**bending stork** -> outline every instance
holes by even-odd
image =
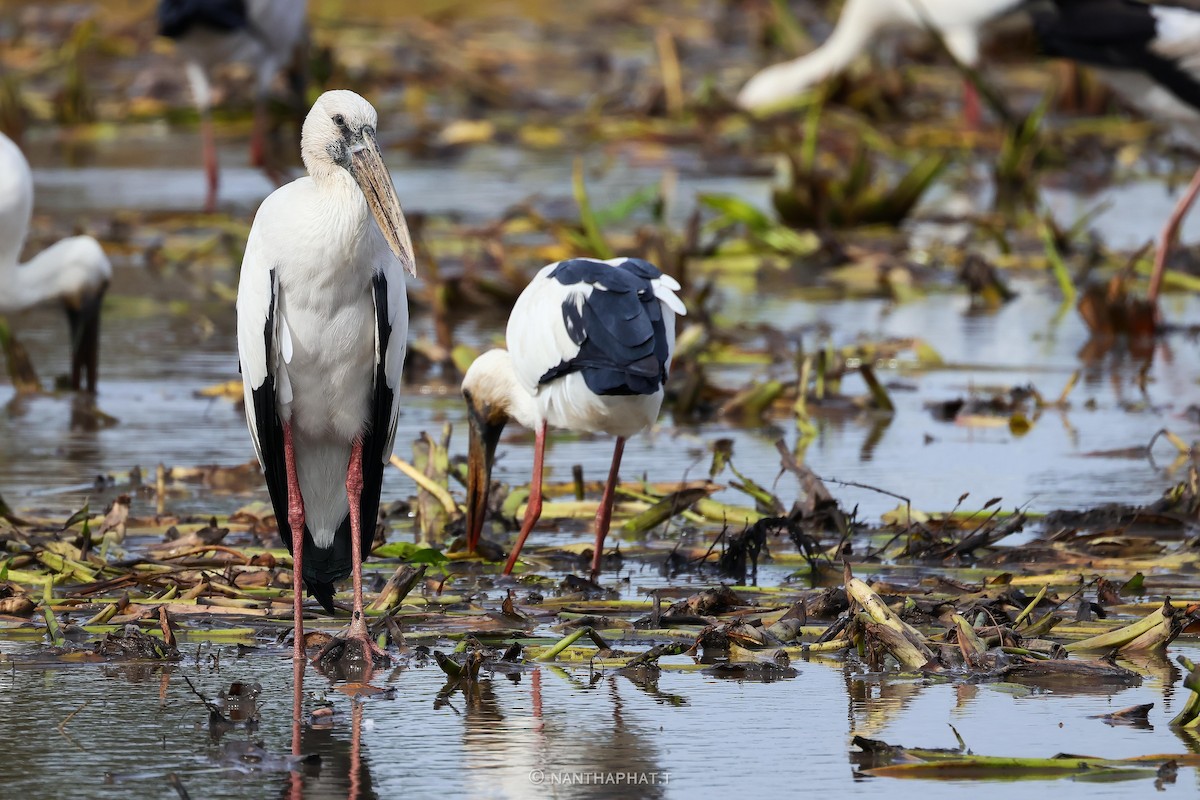
[[[928,25],[937,29],[955,58],[966,65],[975,66],[979,60],[981,30],[994,19],[1017,7],[1024,0],[847,0],[833,32],[821,46],[805,56],[769,67],[757,73],[744,85],[737,98],[738,105],[748,110],[756,110],[778,104],[841,73],[861,54],[876,45],[880,34],[895,29],[924,30]],[[964,86],[964,114],[969,124],[976,125],[980,114],[978,100],[973,85],[967,82]]]
[[[278,183],[266,160],[265,138],[267,123],[266,103],[271,85],[277,73],[290,62],[305,36],[307,0],[160,0],[158,10],[159,34],[172,39],[186,60],[187,75],[195,103],[200,112],[203,156],[207,180],[206,211],[215,211],[219,178],[216,149],[211,114],[212,94],[210,73],[216,66],[233,62],[249,64],[255,72],[254,123],[251,144],[251,162]],[[298,72],[289,76],[298,104],[304,104],[304,73]]]
[[[596,517],[592,576],[599,574],[625,440],[652,424],[658,417],[675,342],[674,318],[687,312],[676,294],[680,284],[643,259],[619,258],[608,261],[580,258],[551,264],[541,269],[517,300],[509,319],[506,335],[508,350],[498,349],[482,354],[468,369],[461,388],[468,405],[470,430],[468,462],[467,550],[474,553],[483,526],[496,444],[509,418],[536,432],[534,463],[529,499],[519,537],[503,569],[510,575],[526,539],[542,512],[542,476],[547,428],[551,426],[580,432],[603,433],[617,437],[611,467]]]
[[[0,132],[0,313],[14,312],[45,303],[60,301],[67,313],[71,343],[71,388],[77,391],[83,388],[94,394],[97,384],[100,317],[100,307],[111,276],[111,265],[99,243],[90,236],[76,236],[63,239],[46,249],[24,264],[18,262],[31,223],[33,200],[33,181],[29,164],[15,143]]]
[[[303,662],[302,585],[332,614],[335,582],[351,574],[354,592],[350,639],[360,642],[368,655],[383,656],[371,640],[363,614],[361,564],[373,541],[385,461],[391,454],[399,407],[399,388],[407,335],[408,313],[404,271],[415,275],[413,247],[395,190],[376,143],[377,112],[365,99],[349,91],[330,91],[318,98],[303,124],[301,151],[309,175],[279,188],[264,201],[253,222],[242,265],[237,304],[239,349],[248,425],[264,473],[282,537],[294,557],[295,660]]]

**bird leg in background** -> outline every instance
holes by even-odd
[[[251,143],[251,164],[258,168],[274,183],[279,186],[286,182],[284,174],[269,159],[266,143],[269,120],[269,116],[265,97],[260,96],[256,99],[253,114],[253,123]]]
[[[362,565],[361,494],[363,485],[362,464],[362,443],[360,439],[356,439],[353,444],[347,469],[346,486],[351,527],[351,540],[353,595],[352,618],[348,639],[361,642],[363,649],[363,660],[369,664],[373,661],[387,662],[390,658],[375,643],[371,637],[365,620],[362,583]]]
[[[518,539],[509,556],[503,571],[503,575],[509,575],[514,567],[525,541],[531,530],[538,520],[542,509],[542,503],[543,465],[547,425],[544,421],[539,427],[536,433],[535,443],[534,464],[530,487],[530,494],[527,502],[526,511]]]
[[[1159,246],[1155,255],[1154,263],[1147,294],[1147,300],[1155,310],[1157,317],[1157,300],[1165,270],[1165,265],[1168,253],[1176,238],[1181,224],[1200,193],[1200,170],[1198,170],[1192,179],[1187,189],[1173,210],[1161,233]]]
[[[975,132],[981,130],[982,118],[982,111],[981,102],[977,88],[969,79],[963,78],[963,115],[964,125],[967,130]]]
[[[591,575],[593,580],[600,574],[604,542],[610,525],[620,464],[622,458],[625,438],[617,437],[610,471],[596,516],[595,546],[593,556]]]
[[[288,522],[292,532],[294,644],[294,669],[298,675],[302,676],[305,662],[305,646],[303,628],[303,601],[304,593],[302,559],[304,544],[304,507],[297,476],[291,422],[283,422],[285,464],[288,495]]]
[[[213,213],[216,209],[219,177],[215,137],[211,113],[206,107],[201,113],[201,126],[202,148],[204,166],[207,182],[207,191],[205,205],[205,213]]]

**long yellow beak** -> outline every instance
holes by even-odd
[[[362,191],[374,218],[392,251],[408,273],[415,277],[415,255],[407,223],[390,175],[382,159],[373,131],[365,130],[362,143],[351,155],[351,173]]]

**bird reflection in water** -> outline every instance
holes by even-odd
[[[336,672],[322,670],[324,675],[337,683],[336,690],[351,695],[349,740],[338,732],[345,724],[331,703],[319,703],[307,716],[304,711],[304,664],[294,662],[291,751],[297,767],[289,773],[281,796],[288,800],[336,798],[351,800],[370,800],[379,797],[372,786],[368,762],[363,752],[362,733],[365,698],[391,690],[381,690],[366,683],[373,674],[370,665],[363,665],[357,672],[347,658],[338,663]]]

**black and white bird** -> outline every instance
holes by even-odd
[[[206,210],[211,212],[216,206],[219,179],[217,155],[211,115],[212,99],[211,71],[222,64],[245,63],[251,67],[255,76],[254,122],[251,145],[251,160],[254,166],[268,170],[266,154],[267,101],[274,78],[292,59],[305,37],[307,0],[160,0],[158,8],[159,34],[174,40],[185,60],[188,80],[201,117],[201,130],[204,164],[207,181]],[[302,71],[291,74],[292,88],[302,104],[304,89]]]
[[[408,314],[405,273],[415,274],[413,249],[404,215],[376,143],[377,111],[353,91],[328,91],[317,100],[303,123],[301,149],[308,175],[277,189],[263,202],[254,219],[242,264],[237,303],[237,333],[248,425],[266,480],[282,538],[294,557],[295,659],[303,659],[302,583],[331,614],[336,581],[352,575],[354,592],[350,637],[377,655],[363,616],[361,563],[374,538],[384,465],[390,458],[400,404],[399,389],[407,336]]]
[[[1194,127],[1200,123],[1200,3],[1180,1],[1151,4],[1137,0],[1043,0],[1030,6],[1037,38],[1045,53],[1097,67],[1101,77],[1128,104],[1150,117],[1179,127],[1195,141]],[[1146,299],[1155,304],[1159,293],[1167,256],[1183,220],[1200,191],[1200,171],[1197,171],[1163,228]]]
[[[506,575],[512,572],[524,542],[541,513],[543,460],[548,426],[583,433],[602,433],[616,437],[611,468],[596,516],[592,574],[599,574],[625,440],[654,423],[660,411],[674,347],[676,315],[686,315],[686,308],[676,294],[680,285],[644,259],[618,258],[606,261],[578,258],[550,264],[540,270],[516,301],[506,329],[507,350],[494,348],[473,361],[461,385],[468,406],[470,431],[468,465],[467,550],[474,553],[484,524],[496,445],[507,422],[511,419],[536,432],[535,453],[529,497],[520,534],[503,570]]]
[[[979,63],[981,32],[989,23],[1020,6],[1023,0],[847,0],[831,35],[820,47],[805,56],[766,68],[753,76],[742,88],[737,98],[738,105],[748,110],[758,110],[779,104],[841,73],[860,55],[878,46],[882,34],[897,30],[921,30],[932,27],[938,31],[950,51],[958,61],[973,67]],[[970,83],[965,85],[964,114],[972,124],[978,122],[979,102]]]
[[[98,375],[100,308],[112,274],[111,265],[101,245],[91,236],[73,236],[59,241],[23,264],[19,260],[31,223],[33,203],[33,181],[30,166],[18,146],[0,132],[0,313],[10,313],[49,303],[60,303],[66,311],[70,330],[71,362],[70,385],[75,390],[96,391]]]

